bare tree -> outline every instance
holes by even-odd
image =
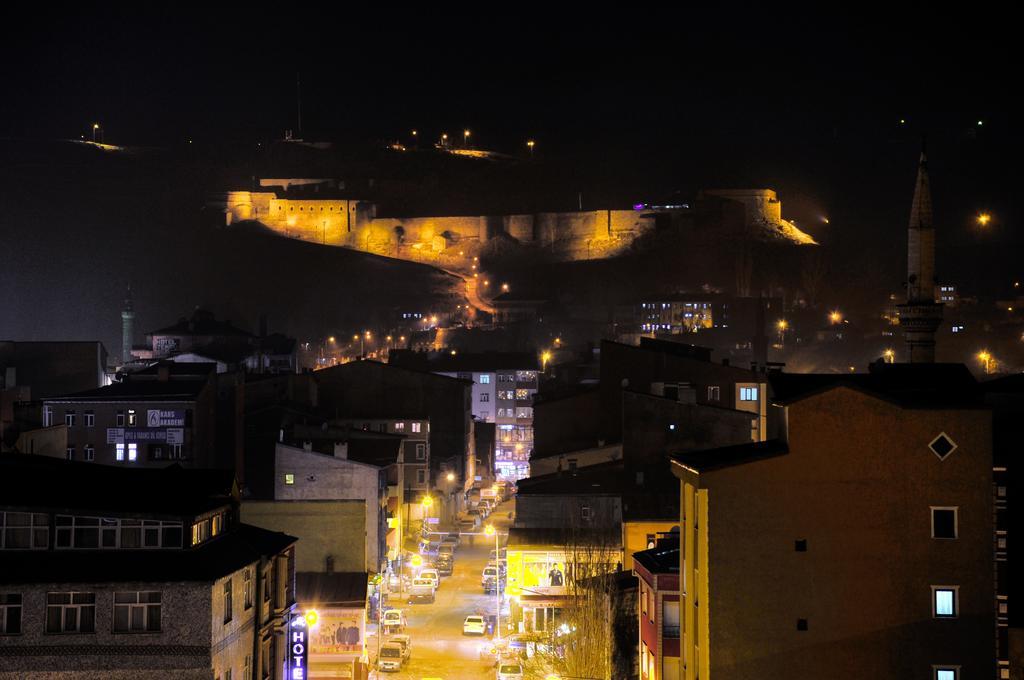
[[[622,551],[619,535],[603,518],[591,515],[591,520],[578,522],[564,531],[565,556],[563,581],[564,589],[564,602],[560,613],[537,640],[537,652],[527,665],[540,677],[552,672],[561,676],[611,680],[615,675],[612,658],[615,643],[612,614],[616,592],[616,578],[621,569]]]

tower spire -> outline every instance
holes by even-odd
[[[132,357],[131,352],[134,340],[134,320],[135,316],[131,286],[129,285],[121,314],[122,322],[122,363],[126,364],[131,361]]]
[[[908,255],[906,303],[900,306],[900,321],[910,363],[932,363],[935,357],[935,334],[942,319],[942,305],[935,302],[935,235],[930,185],[924,138],[922,144],[908,230]]]

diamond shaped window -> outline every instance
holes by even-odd
[[[941,433],[929,444],[929,448],[937,455],[940,460],[944,460],[949,455],[957,448],[957,444],[945,433]]]

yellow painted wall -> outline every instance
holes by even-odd
[[[646,536],[650,534],[668,533],[672,529],[680,526],[678,521],[639,521],[635,522],[625,522],[623,526],[623,537],[624,555],[623,570],[632,570],[634,553],[647,549]]]

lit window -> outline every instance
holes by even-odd
[[[934,667],[934,680],[958,680],[959,676],[959,667]]]
[[[123,461],[125,458],[125,443],[115,443],[116,453],[116,461]]]
[[[958,587],[954,586],[932,586],[933,600],[933,616],[936,618],[955,618],[958,614]]]
[[[293,485],[294,483],[294,474],[290,473],[288,473],[284,475],[284,483],[287,485]]]
[[[480,384],[490,384],[491,382],[491,376],[487,374],[481,374],[480,377]]]
[[[135,409],[128,409],[128,426],[137,426],[137,415]]]
[[[421,431],[421,423],[415,422],[414,421],[411,425],[411,431],[414,433],[420,433]]]
[[[943,539],[956,539],[958,536],[958,509],[955,507],[932,507],[932,538]]]
[[[396,422],[394,426],[395,431],[396,430],[404,430],[405,428],[405,423],[403,422]]]
[[[128,445],[128,461],[133,462],[137,460],[138,445],[134,442],[130,442]]]
[[[740,401],[758,401],[758,388],[754,387],[740,387]]]

